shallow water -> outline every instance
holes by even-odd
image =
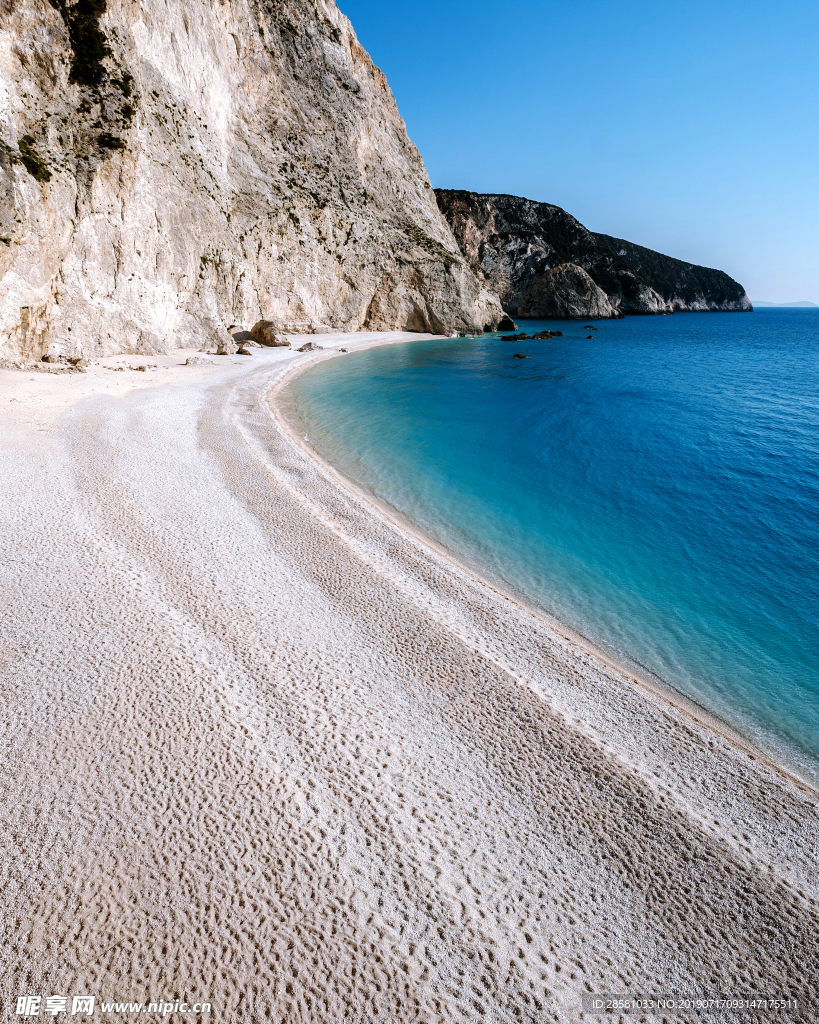
[[[326,361],[298,378],[291,387],[311,443],[337,466],[421,526],[429,535],[597,643],[642,666],[731,723],[769,752],[802,773],[819,779],[819,560],[816,539],[819,511],[819,310],[777,309],[747,314],[685,314],[595,322],[595,333],[574,322],[521,321],[522,331],[564,330],[563,339],[507,342],[496,336],[386,346]]]

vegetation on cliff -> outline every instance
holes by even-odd
[[[35,149],[36,141],[31,135],[24,135],[19,140],[20,160],[32,176],[41,183],[48,182],[51,178],[51,174],[46,163]]]
[[[102,84],[106,71],[103,60],[112,53],[99,23],[107,8],[107,0],[74,0],[73,4],[65,0],[48,0],[52,7],[60,12],[66,25],[73,53],[69,81],[88,87],[97,87]]]
[[[497,297],[470,271],[437,205],[421,156],[408,137],[385,77],[361,47],[347,19],[327,0],[139,0],[137,5],[80,0],[0,0],[0,40],[27,40],[27,50],[9,44],[0,63],[0,88],[11,98],[7,128],[8,152],[0,148],[0,238],[11,242],[0,246],[0,350],[40,354],[46,344],[72,356],[118,351],[154,352],[182,345],[219,344],[230,324],[248,327],[262,318],[288,333],[362,328],[465,333],[502,320]]]

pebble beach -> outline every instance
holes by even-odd
[[[674,1010],[632,1020],[810,1020],[819,1010],[819,803],[816,792],[682,699],[624,671],[580,639],[457,562],[325,463],[308,445],[293,416],[286,384],[299,369],[358,347],[419,337],[384,333],[313,336],[319,351],[262,350],[185,366],[187,356],[113,357],[66,376],[0,369],[3,576],[0,891],[2,1006],[11,1021],[19,996],[93,994],[97,1001],[209,1003],[212,1022],[525,1022],[593,1020],[588,998],[613,994],[763,996],[796,1001],[772,1015],[741,1004],[729,1012]]]

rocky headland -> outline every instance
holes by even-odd
[[[617,317],[627,314],[657,314],[681,311],[749,311],[753,308],[742,286],[723,272],[693,265],[611,236],[592,232],[560,207],[509,195],[485,195],[462,190],[436,189],[436,198],[470,267],[499,295],[506,313],[522,318],[560,318]]]
[[[0,357],[37,359],[46,351],[76,357],[219,344],[228,334],[263,319],[288,332],[397,329],[446,333],[497,324],[503,315],[496,297],[468,267],[438,207],[421,157],[407,135],[389,86],[332,0],[238,0],[222,5],[199,0],[0,0]]]

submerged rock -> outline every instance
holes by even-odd
[[[512,358],[519,359],[525,359],[530,358],[529,356],[524,354],[518,353],[514,353]]]

